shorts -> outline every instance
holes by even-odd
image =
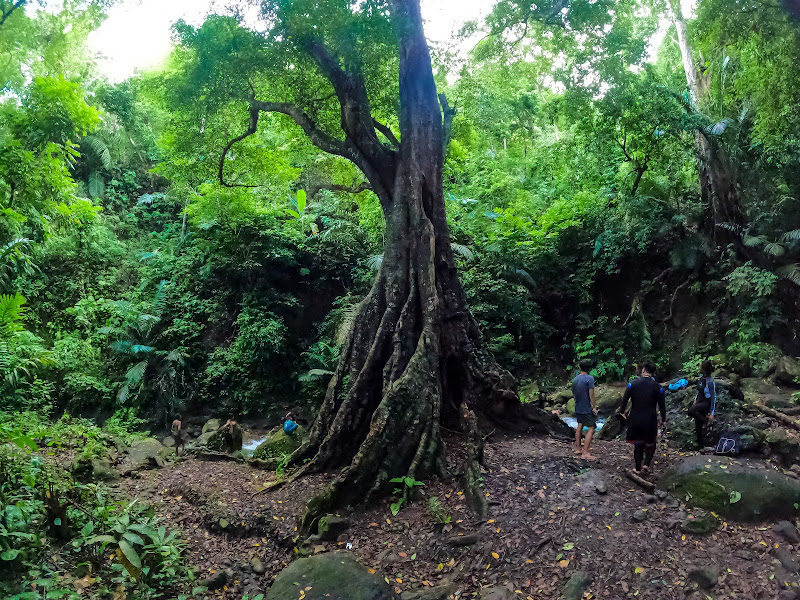
[[[580,414],[576,413],[575,417],[578,423],[585,427],[589,429],[595,429],[597,425],[597,421],[595,413],[582,413]]]

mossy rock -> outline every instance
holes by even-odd
[[[306,433],[305,427],[299,426],[290,434],[285,433],[281,425],[269,432],[267,439],[256,448],[253,454],[253,458],[263,460],[273,458],[278,459],[286,454],[290,454],[299,448]]]
[[[241,452],[243,445],[243,429],[238,424],[234,426],[232,434],[232,446],[229,447],[228,440],[229,439],[224,430],[218,429],[210,434],[205,444],[206,448],[211,451],[232,453],[237,452]]]
[[[219,419],[210,419],[203,425],[202,430],[203,434],[211,432],[214,432],[220,428],[222,424]]]
[[[398,600],[398,596],[385,580],[357,562],[349,552],[332,552],[301,559],[292,563],[279,573],[266,596],[266,600],[285,600],[299,597],[300,590],[305,591],[304,600]]]
[[[714,456],[710,457],[701,455],[688,458],[665,472],[658,482],[658,487],[671,493],[678,498],[688,497],[692,505],[741,521],[754,521],[790,519],[798,515],[798,509],[794,507],[800,502],[800,482],[784,475],[761,461]]]

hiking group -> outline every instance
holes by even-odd
[[[618,414],[626,423],[626,441],[634,447],[635,474],[644,475],[649,474],[659,435],[666,427],[665,387],[656,380],[656,367],[650,360],[643,360],[639,374],[627,384]],[[586,460],[597,460],[591,453],[591,443],[597,427],[597,410],[595,392],[595,379],[590,373],[592,361],[582,359],[579,364],[579,374],[573,379],[572,387],[575,403],[576,430],[574,452]],[[714,417],[716,398],[716,392],[713,380],[713,364],[707,360],[701,364],[701,375],[697,384],[697,395],[687,414],[695,420],[696,437],[700,448],[704,447],[703,431],[706,424]]]

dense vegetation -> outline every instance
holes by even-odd
[[[98,445],[105,434],[89,424],[81,434],[48,431],[43,416],[70,420],[69,413],[94,418],[128,435],[137,417],[164,428],[175,413],[279,415],[292,408],[313,420],[357,314],[381,267],[388,230],[380,199],[353,163],[320,149],[288,113],[262,112],[258,128],[245,138],[254,90],[274,99],[302,103],[327,135],[335,135],[340,110],[324,72],[276,27],[265,34],[236,16],[210,15],[200,27],[175,23],[176,46],[163,68],[114,85],[98,77],[85,40],[102,21],[106,2],[73,0],[53,13],[33,3],[2,1],[0,79],[6,82],[0,102],[0,437],[18,443],[0,447],[0,524],[22,540],[51,521],[42,481],[70,487],[23,456],[36,444],[89,435]],[[443,180],[453,259],[485,347],[529,392],[554,385],[576,359],[591,358],[600,379],[622,380],[637,357],[651,354],[668,374],[710,355],[742,374],[764,374],[780,355],[800,355],[800,26],[782,6],[754,0],[701,0],[689,22],[661,1],[577,2],[544,7],[514,0],[500,0],[485,22],[467,24],[462,36],[477,41],[465,56],[445,47],[433,49],[435,77],[448,127]],[[392,33],[374,2],[355,18],[334,15],[324,41],[362,80],[386,147],[400,144],[398,69]],[[73,498],[77,554],[99,527],[120,532],[113,542],[125,557],[124,526],[141,542],[142,561],[160,545],[168,549],[150,584],[157,591],[163,572],[174,578],[181,567],[169,562],[174,547],[148,515],[109,507],[100,490],[86,488]],[[311,2],[265,2],[265,18],[303,31]],[[24,551],[3,547],[1,570],[35,562],[40,550],[33,538]],[[686,50],[697,72],[687,86]]]

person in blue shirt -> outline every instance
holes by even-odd
[[[697,386],[697,394],[695,399],[688,411],[688,416],[695,420],[696,441],[700,449],[705,448],[704,439],[704,427],[709,420],[713,420],[715,411],[716,399],[716,389],[712,374],[714,369],[713,364],[710,360],[706,360],[701,363],[701,376],[698,381]]]
[[[660,383],[655,380],[656,367],[650,362],[645,360],[641,370],[641,376],[631,381],[625,391],[620,412],[625,413],[629,400],[631,404],[631,410],[627,420],[627,442],[634,445],[635,473],[640,474],[649,472],[651,463],[656,449],[658,434],[658,419],[657,408],[661,415],[662,426],[666,425],[666,407],[664,391]]]
[[[591,361],[585,359],[580,361],[579,366],[580,373],[573,380],[572,387],[575,403],[575,415],[577,422],[575,440],[575,453],[580,454],[583,459],[590,460],[596,460],[591,454],[591,443],[597,424],[597,418],[595,394],[595,378],[588,373],[592,366]],[[582,446],[581,441],[584,427],[588,429]]]

